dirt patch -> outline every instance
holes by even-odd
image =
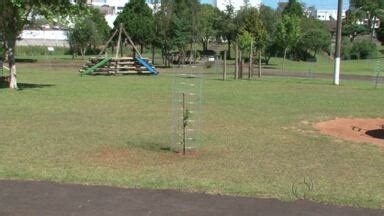
[[[102,166],[106,166],[114,169],[127,168],[139,168],[140,166],[140,161],[137,161],[137,156],[132,152],[127,149],[117,149],[107,146],[102,146],[97,153],[92,157],[96,159],[95,161],[98,165]]]
[[[338,119],[318,123],[313,126],[317,129],[323,134],[332,136],[347,140],[361,142],[368,142],[377,144],[384,147],[384,119],[354,119],[336,118]]]

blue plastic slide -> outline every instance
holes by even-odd
[[[142,65],[149,71],[150,71],[151,74],[153,74],[157,75],[158,73],[156,70],[143,59],[139,57],[136,57],[136,60]]]

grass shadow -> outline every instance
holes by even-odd
[[[16,63],[34,63],[38,61],[37,59],[25,58],[16,58]]]
[[[173,150],[169,144],[164,142],[159,141],[159,142],[147,140],[142,140],[138,141],[128,141],[127,144],[130,147],[143,149],[148,151],[159,152],[169,152],[169,153],[173,152]]]
[[[18,86],[20,90],[26,89],[30,89],[43,88],[56,86],[52,84],[40,84],[24,83],[18,83]]]
[[[54,86],[56,85],[50,84],[41,84],[25,83],[18,83],[18,86],[19,90],[30,89],[34,89],[50,87]],[[0,89],[5,88],[9,88],[9,82],[5,80],[2,78],[0,78]]]

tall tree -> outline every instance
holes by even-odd
[[[13,89],[17,89],[15,54],[16,40],[21,33],[25,25],[32,20],[33,15],[39,15],[44,17],[48,20],[52,20],[52,18],[58,15],[66,16],[70,14],[79,14],[84,2],[81,1],[76,5],[71,4],[69,0],[31,0],[27,1],[21,0],[2,0],[0,3],[0,10],[2,13],[0,20],[0,31],[3,35],[5,46],[7,50],[8,59],[10,70],[10,78],[9,87]]]
[[[291,50],[296,46],[300,39],[301,33],[300,24],[300,20],[298,17],[294,16],[283,16],[282,21],[278,24],[276,33],[276,37],[275,39],[277,44],[283,49],[284,53],[284,55],[282,67],[282,71],[284,72],[285,61],[287,54],[288,50]]]
[[[161,0],[161,3],[159,8],[156,12],[154,16],[155,16],[155,28],[154,30],[155,36],[153,41],[154,45],[161,49],[162,56],[163,62],[166,66],[169,66],[169,62],[167,57],[169,53],[169,52],[172,48],[172,39],[170,34],[173,12],[173,1],[171,0]]]
[[[238,12],[237,20],[238,22],[238,26],[245,30],[251,34],[254,41],[252,49],[256,48],[258,52],[259,66],[259,78],[261,75],[261,54],[266,44],[267,40],[267,32],[265,28],[259,13],[259,10],[255,8],[251,7],[247,8],[244,8]],[[253,55],[253,50],[249,53]],[[253,57],[252,55],[251,58]],[[251,61],[252,63],[252,58]]]
[[[179,50],[180,54],[180,63],[184,64],[184,60],[186,56],[186,50],[187,46],[192,40],[191,29],[188,20],[184,17],[173,16],[171,24],[170,35],[172,39],[172,44]]]
[[[213,7],[213,6],[208,4],[205,4],[201,5],[198,17],[199,17],[198,27],[199,31],[199,37],[202,43],[203,47],[203,51],[206,51],[208,48],[208,44],[210,39],[214,37],[216,35],[216,31],[215,26],[217,24],[219,17],[218,15],[219,13],[218,9]]]
[[[298,43],[298,51],[299,51],[298,55],[306,55],[309,51],[313,51],[315,58],[318,52],[323,51],[329,51],[331,44],[331,34],[327,26],[322,22],[314,18],[303,18],[301,21],[301,39]]]
[[[292,16],[303,17],[304,15],[303,5],[296,0],[289,0],[289,1],[287,5],[284,9],[282,13],[287,16]]]
[[[128,32],[128,33],[134,42],[139,44],[141,48],[142,53],[144,45],[151,43],[153,39],[154,35],[154,20],[152,11],[146,3],[145,0],[130,0],[124,7],[122,12],[119,14],[114,23],[114,27],[115,29],[119,28],[121,22],[124,27]]]
[[[277,10],[273,10],[273,9],[267,6],[263,5],[261,5],[260,10],[260,17],[263,24],[265,28],[267,36],[266,41],[266,45],[264,51],[264,59],[266,64],[269,64],[269,61],[274,54],[275,54],[277,50],[276,47],[275,38],[277,26],[280,21],[281,17],[281,13]]]
[[[383,45],[384,43],[384,23],[381,23],[380,27],[377,34],[378,34],[378,39]]]
[[[181,55],[181,62],[183,63],[186,56],[186,50],[188,43],[190,46],[191,51],[193,49],[193,44],[197,41],[199,29],[198,28],[198,22],[197,15],[199,11],[200,4],[198,0],[175,0],[173,4],[174,4],[170,33],[172,39],[173,45],[177,47]]]
[[[83,58],[89,48],[95,52],[96,52],[97,47],[101,45],[108,39],[110,28],[104,17],[99,10],[100,9],[90,8],[90,14],[83,15],[81,19],[76,20],[73,27],[69,29],[68,34],[68,39],[73,53],[80,52]]]
[[[384,0],[350,0],[350,4],[353,11],[357,14],[360,19],[367,19],[368,21],[368,26],[367,26],[370,30],[371,39],[372,41],[375,31],[375,25],[378,18],[384,16]]]
[[[217,31],[217,35],[219,38],[223,39],[227,42],[228,48],[227,54],[229,59],[230,57],[231,59],[231,46],[232,42],[236,39],[237,34],[239,30],[238,26],[236,26],[235,20],[235,16],[234,7],[231,5],[227,5],[227,7],[225,11],[220,13],[220,17],[218,22],[217,23],[216,27]]]

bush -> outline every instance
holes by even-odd
[[[353,45],[352,49],[352,53],[351,57],[356,57],[356,59],[363,59],[374,58],[377,56],[377,52],[378,52],[376,44],[372,42],[370,42],[366,40],[361,40],[363,41],[356,41]]]
[[[363,59],[374,58],[377,56],[377,52],[378,52],[376,44],[372,42],[365,40],[356,41],[352,43],[348,38],[344,38],[342,44],[342,53],[341,51],[342,58],[347,60],[352,59]]]
[[[345,37],[344,37],[342,41],[341,50],[341,58],[345,60],[347,60],[351,59],[351,54],[353,45],[350,40],[349,38]]]

